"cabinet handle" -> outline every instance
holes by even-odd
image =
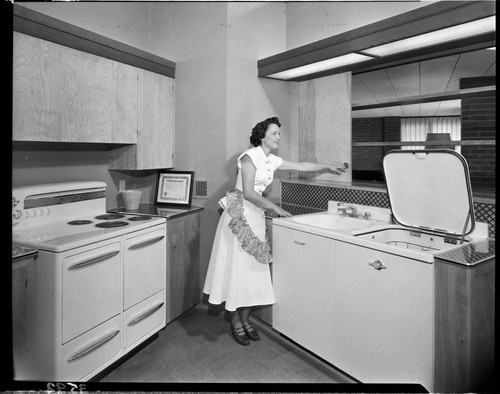
[[[119,251],[114,251],[107,253],[85,261],[73,265],[68,268],[68,270],[73,270],[85,267],[108,259],[113,257],[119,253]]]
[[[295,240],[294,239],[294,243],[298,245],[301,245],[302,246],[307,244],[304,242],[299,241]]]
[[[152,314],[161,308],[164,304],[163,302],[159,304],[148,310],[139,316],[135,318],[126,325],[131,326],[139,322]]]
[[[369,265],[374,267],[374,269],[379,270],[384,269],[388,268],[387,267],[383,265],[381,261],[377,260],[373,261],[375,262],[370,262],[368,263]]]
[[[163,235],[147,240],[131,246],[128,248],[129,250],[138,249],[152,244],[157,242],[161,240],[166,237]]]
[[[108,342],[109,341],[117,335],[120,331],[116,330],[103,338],[90,345],[84,349],[78,352],[72,356],[68,358],[68,361],[73,361],[87,354]]]

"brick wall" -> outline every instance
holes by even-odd
[[[352,142],[389,142],[400,141],[400,117],[387,117],[383,118],[352,118]],[[383,171],[382,162],[383,158],[388,151],[394,149],[400,149],[399,145],[394,147],[353,147],[352,152],[352,164],[353,170],[362,171]]]
[[[384,131],[384,125],[383,118],[352,118],[352,142],[379,142],[384,141],[383,137]],[[382,160],[384,155],[384,151],[383,147],[352,147],[352,166],[353,170],[363,171],[367,170],[382,171]]]
[[[477,93],[476,95],[462,98],[462,103],[461,107],[462,115],[461,132],[462,140],[496,140],[495,125],[496,103],[495,91]],[[467,146],[463,145],[461,152],[467,161],[469,166],[471,182],[473,190],[479,190],[487,192],[494,192],[495,188],[495,169],[496,157],[494,145],[472,146]]]

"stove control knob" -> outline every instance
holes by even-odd
[[[15,222],[16,220],[16,222],[20,220],[21,219],[23,215],[21,211],[19,210],[15,210],[13,213],[13,218]]]
[[[18,205],[20,201],[18,200],[13,196],[12,197],[12,206],[13,208],[17,206]]]
[[[50,214],[50,209],[49,208],[45,208],[45,214],[48,215]]]
[[[25,218],[27,218],[27,220],[30,216],[29,210],[28,212],[26,209],[25,214]]]
[[[42,210],[40,209],[39,208],[36,212],[38,216],[42,216],[44,214]]]
[[[36,213],[35,210],[32,210],[30,214],[31,217],[34,218],[36,217]]]

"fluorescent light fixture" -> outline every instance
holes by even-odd
[[[374,59],[372,57],[353,53],[345,55],[298,67],[269,75],[269,77],[280,79],[290,79],[331,69],[347,65],[361,62]]]
[[[386,44],[363,50],[360,52],[375,56],[385,56],[397,53],[416,49],[465,38],[494,31],[496,31],[495,16],[489,17],[435,31]]]

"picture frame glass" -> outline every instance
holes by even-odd
[[[194,171],[169,171],[167,172],[160,172],[157,179],[155,205],[165,205],[181,207],[191,207],[194,175]]]

